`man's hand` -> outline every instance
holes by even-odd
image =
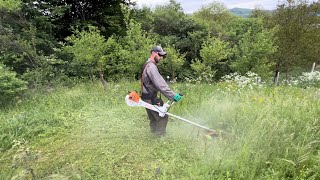
[[[183,95],[181,94],[176,94],[173,99],[174,99],[175,102],[177,102],[181,100]]]

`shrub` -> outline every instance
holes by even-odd
[[[2,64],[0,64],[0,106],[4,104],[8,101],[12,100],[16,95],[20,93],[24,90],[27,89],[26,84],[26,82],[16,77],[16,73],[11,71],[8,69]]]
[[[302,75],[296,78],[292,82],[292,84],[298,86],[306,88],[307,87],[320,87],[320,71],[315,71],[311,72],[306,72],[302,73]]]
[[[39,67],[33,69],[29,69],[23,74],[22,79],[28,82],[28,86],[32,88],[34,87],[45,86],[66,85],[70,83],[64,71],[65,70],[59,67],[63,65],[64,65],[65,62],[59,59],[54,55],[49,55],[51,56],[41,56],[38,58],[42,61],[39,62],[41,62]]]
[[[222,81],[225,82],[235,84],[239,86],[241,88],[245,87],[249,87],[252,88],[252,86],[260,86],[264,83],[261,81],[261,77],[257,75],[258,74],[252,72],[248,72],[244,75],[242,75],[236,72],[237,73],[232,73],[228,75],[222,77]]]

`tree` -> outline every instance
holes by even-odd
[[[121,39],[121,44],[124,49],[129,52],[124,56],[124,60],[126,60],[128,65],[127,69],[126,69],[129,76],[130,77],[135,78],[140,74],[141,66],[145,63],[146,59],[150,54],[150,50],[154,44],[154,40],[152,38],[148,37],[146,32],[144,32],[141,28],[141,24],[136,22],[132,19],[131,21],[128,28],[126,32],[127,35]]]
[[[54,25],[54,36],[59,40],[63,41],[65,37],[72,35],[72,27],[78,26],[80,28],[85,29],[89,26],[96,26],[105,37],[109,37],[113,34],[124,35],[126,28],[124,17],[122,9],[122,5],[128,6],[132,4],[129,0],[82,0],[77,1],[71,0],[66,0],[62,1],[58,0],[45,0],[43,1],[37,0],[32,2],[26,1],[27,4],[32,5],[36,8],[38,12],[41,12],[44,16],[49,18],[51,23]]]
[[[41,38],[38,38],[38,33],[37,28],[31,24],[20,9],[16,10],[0,9],[0,53],[0,61],[8,67],[16,72],[21,75],[29,69],[36,68],[39,64],[39,60],[41,55],[43,51],[38,50],[39,45],[41,41]],[[21,6],[21,10],[23,9]]]
[[[152,10],[148,7],[143,7],[142,9],[136,8],[134,8],[132,9],[131,18],[132,19],[139,23],[141,23],[141,29],[147,32],[153,32],[154,30],[154,18]]]
[[[276,51],[276,47],[274,44],[274,34],[272,31],[264,30],[258,33],[254,33],[249,29],[243,36],[239,43],[235,61],[232,62],[231,66],[234,71],[244,74],[250,71],[257,73],[260,77],[265,78],[269,77],[273,67],[274,63],[270,59],[271,55],[273,55]]]
[[[220,65],[223,65],[227,63],[230,56],[234,53],[233,50],[228,42],[224,41],[217,37],[212,37],[203,43],[200,53],[202,59],[202,63],[205,64],[207,71],[211,71],[214,75],[219,69]]]
[[[226,30],[226,35],[228,38],[228,40],[232,42],[232,45],[238,45],[241,39],[243,39],[244,35],[250,30],[252,34],[256,34],[260,32],[264,29],[262,19],[258,18],[244,18],[239,17],[235,18],[227,24],[225,28]]]
[[[212,70],[210,66],[208,66],[204,63],[199,60],[200,59],[196,59],[192,61],[191,65],[190,65],[192,70],[195,77],[195,78],[192,79],[196,81],[210,83],[214,81],[214,77],[216,73],[216,70]]]
[[[216,35],[220,33],[224,34],[225,25],[229,23],[231,20],[235,18],[229,11],[224,4],[218,2],[214,2],[202,7],[192,15],[193,18],[200,22],[204,23],[208,25],[211,33]]]
[[[179,35],[181,30],[180,29],[181,25],[179,25],[182,19],[183,20],[185,16],[185,15],[182,8],[180,4],[174,0],[170,0],[170,3],[166,5],[158,6],[155,8],[154,13],[154,22],[153,26],[154,28],[154,32],[158,34],[163,36],[170,35]]]
[[[106,86],[106,82],[104,78],[104,66],[107,60],[105,56],[104,56],[106,48],[106,43],[104,37],[100,35],[100,32],[97,27],[89,26],[89,31],[81,31],[75,30],[75,34],[66,38],[66,41],[71,44],[63,47],[64,51],[73,55],[75,63],[86,67],[89,71],[89,75],[92,76],[98,73],[101,80],[104,86]]]
[[[174,45],[175,49],[179,50],[179,54],[185,54],[186,61],[190,63],[194,58],[199,58],[200,45],[201,45],[208,35],[208,29],[205,25],[198,22],[185,14],[184,13],[181,5],[174,0],[171,0],[169,4],[156,7],[153,14],[154,18],[153,25],[154,29],[154,33],[158,33],[161,37],[158,40],[160,44],[166,44],[170,43],[170,44]],[[196,44],[196,46],[192,45]]]
[[[106,66],[105,66],[107,75],[108,73],[108,78],[115,80],[123,78],[137,79],[139,78],[142,65],[150,54],[150,50],[152,47],[155,40],[148,37],[146,32],[141,29],[141,24],[131,20],[129,24],[126,32],[127,36],[121,37],[113,36],[108,38],[107,43],[107,47],[105,56],[107,60]]]
[[[262,19],[266,18],[270,18],[272,14],[272,11],[260,9],[261,8],[255,8],[251,13],[249,17],[252,18],[262,18]]]
[[[279,30],[277,31],[276,35],[278,39],[275,44],[279,47],[279,50],[275,57],[276,61],[276,73],[279,71],[285,72],[287,79],[291,71],[298,67],[303,68],[309,67],[313,62],[317,62],[319,57],[320,35],[320,27],[319,29],[320,20],[319,16],[320,10],[320,2],[314,2],[309,5],[307,1],[288,1],[286,4],[279,5],[273,17],[274,26],[277,26]]]

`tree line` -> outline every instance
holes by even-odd
[[[139,79],[141,67],[149,55],[151,47],[155,45],[162,45],[168,54],[164,61],[160,64],[160,70],[164,76],[177,80],[183,81],[187,79],[204,82],[216,82],[223,76],[233,72],[244,73],[250,71],[259,74],[265,81],[272,80],[273,75],[279,72],[285,73],[288,79],[290,75],[306,70],[312,63],[320,61],[320,3],[297,0],[289,0],[279,5],[275,11],[265,11],[261,9],[255,9],[249,18],[238,17],[230,13],[222,3],[213,2],[191,14],[186,14],[183,10],[181,4],[174,0],[170,0],[168,4],[156,6],[153,10],[147,7],[139,8],[129,0],[82,0],[78,1],[66,0],[61,1],[55,0],[0,0],[0,89],[3,99],[9,99],[25,89],[41,85],[52,86],[57,83],[68,83],[74,79],[100,79],[105,86],[108,81],[115,81],[123,79]]]

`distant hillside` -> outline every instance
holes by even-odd
[[[244,17],[249,17],[254,10],[255,9],[240,8],[233,8],[229,10],[231,13],[237,16]],[[274,11],[272,10],[261,10],[268,13],[272,13]]]
[[[229,10],[231,11],[230,12],[235,15],[243,17],[249,17],[253,10],[254,9],[239,8],[233,8]]]

